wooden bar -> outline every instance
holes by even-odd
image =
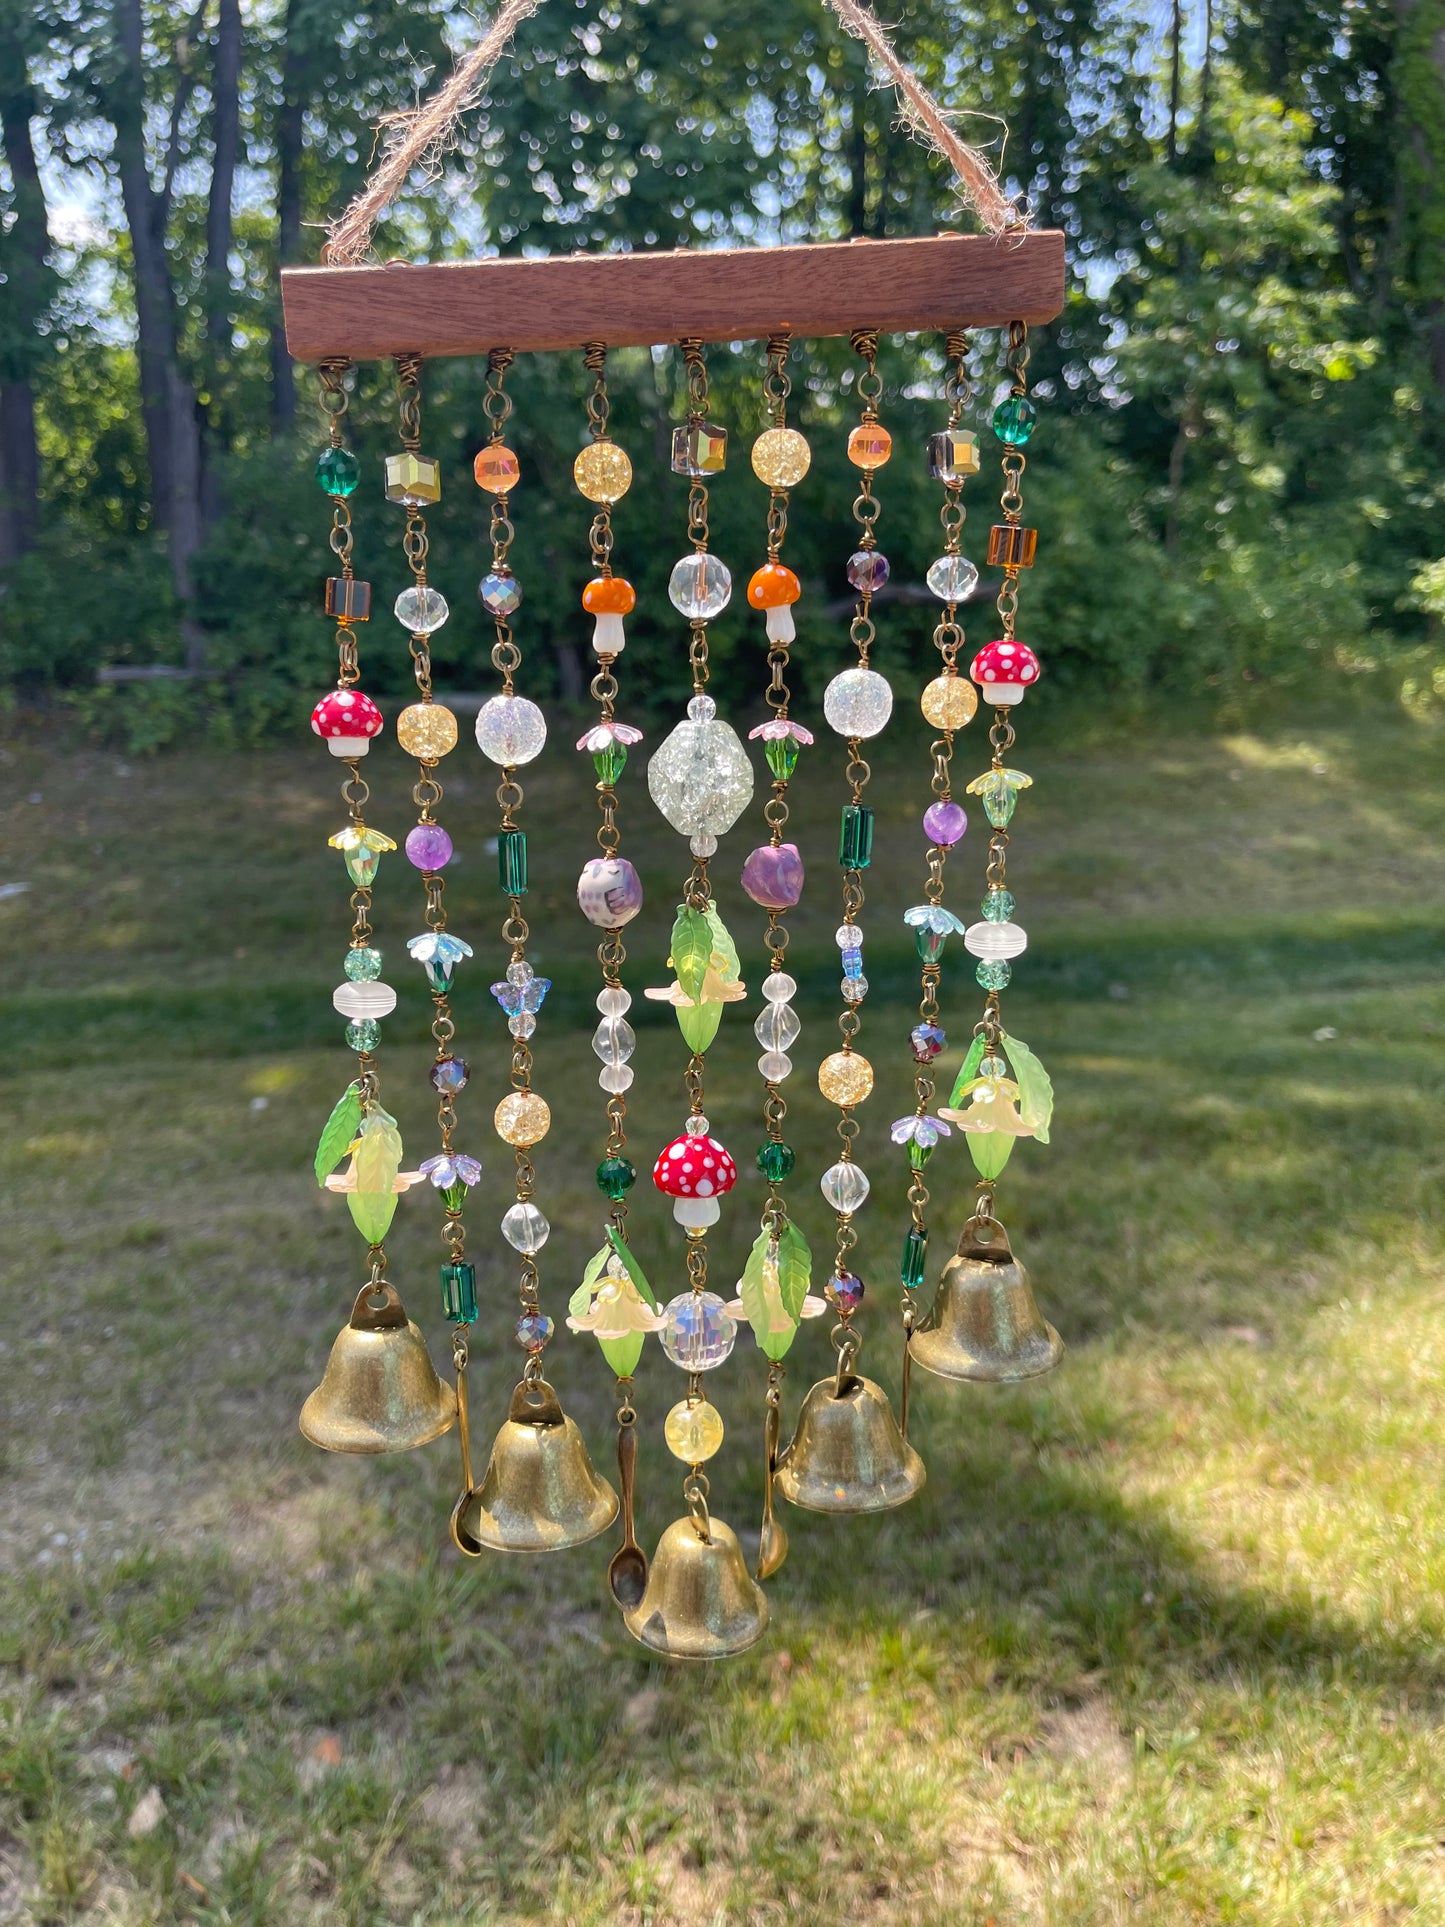
[[[901,333],[1048,321],[1061,313],[1065,295],[1064,235],[1052,230],[999,238],[955,235],[769,248],[505,258],[463,263],[286,269],[281,277],[288,349],[302,363],[333,355],[372,361],[408,351],[430,357],[483,353],[501,344],[519,351],[576,350],[597,339],[612,347],[666,343],[691,335],[707,341],[756,340],[786,327],[798,338],[844,335],[860,325]]]

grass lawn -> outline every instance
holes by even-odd
[[[295,1419],[360,1280],[360,1247],[342,1206],[310,1180],[311,1146],[350,1065],[330,1003],[348,927],[333,770],[315,748],[131,762],[12,739],[0,760],[0,886],[0,946],[3,1421],[0,1425],[0,1922],[569,1924],[573,1927],[852,1922],[874,1927],[1148,1927],[1445,1922],[1445,1336],[1440,1315],[1445,740],[1388,716],[1208,734],[1159,721],[1110,738],[1025,720],[1017,758],[1037,782],[1020,807],[1009,874],[1032,942],[1006,1006],[1059,1091],[1053,1145],[1020,1147],[999,1188],[1004,1217],[1069,1352],[1053,1378],[1011,1391],[914,1380],[927,1489],[897,1514],[842,1522],[786,1511],[793,1555],[772,1585],[773,1631],[753,1655],[716,1669],[668,1669],[627,1638],[603,1585],[612,1538],[552,1560],[458,1559],[444,1529],[459,1477],[454,1437],[398,1459],[348,1463],[305,1446]],[[569,889],[592,836],[584,760],[558,753],[527,783],[537,963],[556,983],[534,1042],[555,1129],[538,1153],[544,1302],[558,1319],[599,1234],[600,1097],[588,1044],[597,970]],[[886,1128],[907,1106],[915,965],[897,913],[919,891],[922,734],[905,721],[874,768],[884,862],[871,874],[864,1046],[879,1076],[858,1148],[875,1190],[859,1222],[866,1368],[897,1389],[896,1270],[907,1172]],[[503,1087],[503,1024],[486,990],[500,960],[490,775],[459,751],[442,814],[463,852],[448,889],[452,927],[478,947],[458,978],[459,1043],[474,1065],[459,1142],[487,1164],[469,1215],[486,1291],[472,1398],[483,1449],[513,1380],[513,1290],[494,1226],[507,1197],[489,1114]],[[809,1074],[834,1034],[838,757],[820,745],[799,770],[796,819],[813,878],[794,942],[805,1029],[789,1094],[798,1216],[821,1251],[830,1219],[816,1188],[833,1125]],[[682,1041],[640,989],[659,983],[683,846],[651,818],[637,758],[624,781],[624,823],[651,895],[628,940],[639,1033],[632,1144],[641,1164],[680,1124]],[[421,975],[401,947],[420,924],[416,875],[392,858],[376,892],[377,934],[405,1008],[385,1027],[384,1082],[414,1162],[433,1148]],[[756,1533],[763,1370],[746,1337],[714,1393],[730,1429],[712,1482],[720,1515]],[[709,1058],[708,1111],[745,1167],[761,1134],[750,997]],[[655,1347],[641,1369],[641,1534],[649,1543],[680,1506],[660,1424],[681,1383]],[[414,1194],[399,1211],[391,1272],[442,1359],[434,1208]],[[559,1331],[549,1373],[609,1471],[611,1380],[593,1343]],[[630,1221],[653,1283],[680,1289],[679,1236],[645,1182]],[[962,1148],[933,1160],[935,1276],[972,1190]],[[742,1179],[714,1245],[714,1280],[729,1288],[756,1227],[757,1177]],[[726,845],[722,899],[755,985],[763,921],[735,888],[747,827]],[[400,758],[373,755],[373,820],[396,835],[410,821]],[[952,1069],[978,1006],[959,951],[944,981]],[[831,1356],[821,1320],[794,1347],[787,1412]],[[972,832],[947,900],[971,910],[982,841]]]

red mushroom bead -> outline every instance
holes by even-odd
[[[383,729],[383,717],[376,704],[360,690],[339,688],[324,697],[311,712],[311,728],[326,741],[328,749],[335,756],[351,760],[364,755],[369,751],[370,739]]]
[[[732,1189],[737,1179],[736,1165],[724,1146],[713,1136],[682,1134],[669,1143],[655,1162],[652,1179],[659,1190],[674,1198],[705,1199],[718,1196]]]
[[[985,700],[997,706],[1012,706],[1022,701],[1027,688],[1039,678],[1040,667],[1036,656],[1027,644],[1006,638],[989,642],[974,658],[970,672],[973,681],[978,684]]]

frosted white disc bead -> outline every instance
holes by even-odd
[[[968,927],[964,935],[965,948],[974,956],[985,961],[1009,960],[1023,953],[1027,946],[1027,935],[1021,927],[1010,921],[996,922],[981,921]]]
[[[396,1008],[397,996],[393,988],[378,981],[347,982],[333,992],[333,1005],[338,1012],[352,1020],[379,1019],[390,1014]]]

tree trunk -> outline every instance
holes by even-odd
[[[289,0],[282,78],[282,96],[277,121],[277,268],[297,264],[301,254],[301,170],[304,112],[302,93],[304,61],[299,42],[300,17],[306,0]],[[273,431],[279,435],[290,431],[296,421],[297,403],[294,367],[286,345],[278,292],[270,335]]]
[[[1183,33],[1182,0],[1172,0],[1170,43],[1170,79],[1167,142],[1167,159],[1171,165],[1178,160],[1178,128],[1181,109],[1182,67],[1182,37]]]
[[[847,210],[850,237],[864,236],[869,233],[867,164],[868,156],[867,108],[869,78],[865,56],[859,55],[860,66],[851,90],[851,116],[849,156],[850,176]]]
[[[9,18],[0,17],[0,135],[11,179],[10,226],[5,236],[3,285],[0,289],[0,337],[6,344],[0,356],[0,567],[18,560],[33,545],[39,522],[40,465],[35,420],[33,375],[42,347],[36,327],[49,302],[52,278],[46,205],[30,128],[39,107],[28,74],[24,50]]]
[[[239,0],[220,0],[211,89],[213,157],[207,215],[207,335],[213,375],[229,364],[231,349],[231,286],[229,260],[233,228],[232,204],[235,174],[239,155],[239,88],[241,49],[241,21]]]

